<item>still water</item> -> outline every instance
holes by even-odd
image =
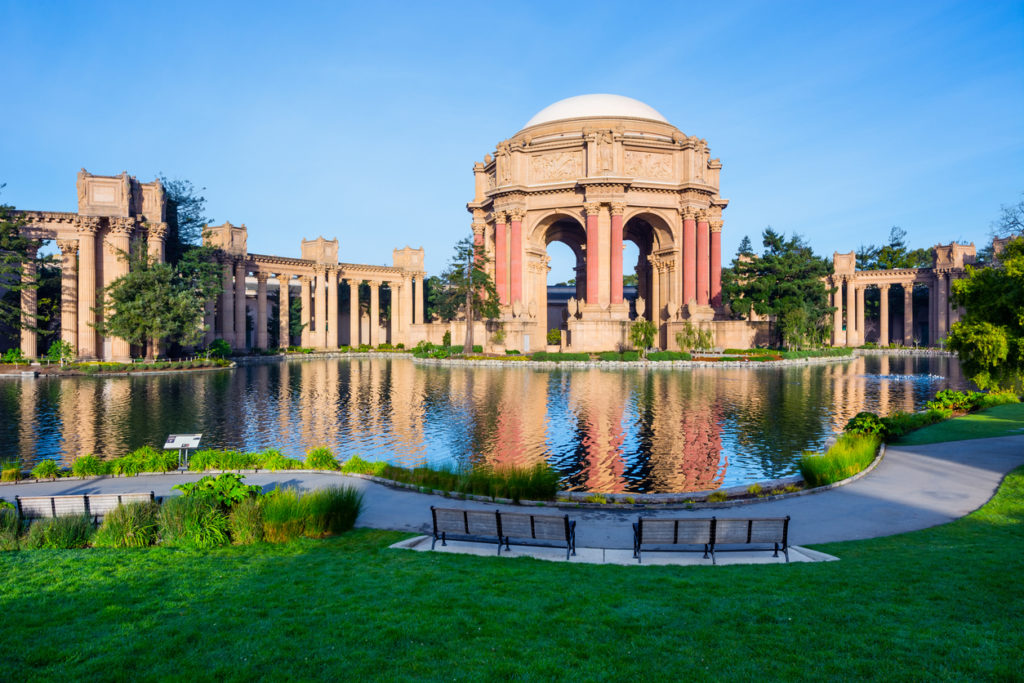
[[[0,446],[5,458],[18,457],[27,465],[44,457],[68,462],[83,452],[113,457],[145,444],[161,446],[169,433],[203,432],[203,446],[255,450],[274,447],[299,458],[311,447],[328,444],[342,460],[354,455],[400,464],[530,464],[546,459],[560,472],[566,489],[606,492],[678,492],[742,484],[796,473],[796,460],[803,450],[818,447],[858,411],[890,412],[917,410],[941,388],[967,388],[955,359],[943,357],[869,356],[842,362],[804,366],[638,370],[421,366],[406,358],[369,358],[292,360],[211,372],[104,378],[0,379]]]

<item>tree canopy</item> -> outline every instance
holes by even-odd
[[[23,291],[38,291],[44,275],[44,266],[52,261],[52,257],[39,255],[38,251],[42,244],[42,240],[32,238],[23,233],[22,229],[25,224],[24,218],[16,212],[12,206],[0,204],[0,281],[7,292],[0,299],[0,323],[14,330],[25,329],[40,332],[40,323],[46,321],[47,306],[37,306],[37,315],[23,317],[21,309],[21,295]],[[33,262],[36,266],[28,278],[23,278],[23,264]],[[0,191],[5,186],[0,183]]]
[[[966,309],[962,319],[954,324],[947,339],[947,347],[957,353],[965,373],[982,389],[1011,389],[1020,391],[1024,382],[1024,238],[1017,238],[1008,243],[1000,256],[998,265],[981,268],[967,266],[967,277],[953,282],[952,292],[954,301]]]
[[[748,239],[744,241],[730,268],[723,270],[723,299],[737,315],[748,316],[752,310],[760,315],[774,315],[778,333],[784,345],[790,348],[824,343],[831,331],[831,315],[835,309],[828,304],[828,292],[824,279],[833,272],[829,260],[815,255],[808,244],[798,234],[788,238],[769,227],[762,234],[763,253],[759,256],[753,253]]]
[[[199,194],[206,188],[197,188],[188,180],[167,178],[161,174],[159,178],[165,191],[168,231],[166,239],[166,257],[169,262],[176,263],[191,246],[202,245],[203,227],[212,220],[206,216],[206,199]]]
[[[436,300],[437,311],[442,320],[451,321],[461,312],[467,321],[467,331],[464,349],[466,353],[472,352],[472,322],[480,318],[493,319],[499,315],[498,299],[495,284],[486,269],[489,260],[482,245],[478,246],[474,245],[472,237],[466,237],[458,242],[455,247],[455,252],[447,268],[441,275]]]
[[[860,270],[880,270],[914,268],[927,268],[932,266],[932,253],[930,248],[924,248],[910,249],[906,242],[907,232],[898,226],[892,226],[890,230],[889,243],[880,246],[870,245],[861,245],[856,253],[857,265]]]

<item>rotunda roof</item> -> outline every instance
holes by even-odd
[[[614,94],[586,94],[567,98],[551,104],[537,113],[525,124],[524,128],[560,120],[578,118],[617,117],[647,119],[668,123],[664,116],[648,105],[636,99]]]

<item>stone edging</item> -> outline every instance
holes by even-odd
[[[853,348],[853,355],[884,355],[917,356],[957,357],[956,354],[942,349],[926,348],[915,348],[869,349]]]
[[[35,371],[33,378],[39,378],[90,377],[94,378],[111,377],[141,376],[162,375],[170,375],[208,371],[231,370],[238,365],[233,361],[230,366],[222,366],[172,369],[124,371],[102,371],[91,373],[76,370],[67,372],[47,373]],[[20,379],[27,376],[31,370],[27,370],[20,373],[0,373],[0,378],[9,377]]]
[[[510,361],[498,359],[467,359],[449,358],[445,359],[413,357],[413,363],[420,364],[446,366],[468,366],[550,368],[564,367],[577,368],[618,369],[625,368],[648,369],[689,368],[760,368],[848,361],[854,359],[853,355],[841,356],[819,357],[796,359],[785,359],[773,361],[701,361],[697,360],[655,361],[644,360],[630,361],[602,361],[598,360],[580,361]]]

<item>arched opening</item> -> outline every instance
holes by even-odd
[[[645,311],[643,317],[651,319],[652,288],[654,280],[649,257],[657,246],[656,230],[645,216],[635,216],[626,223],[623,230],[623,242],[629,245],[623,255],[623,270],[624,282],[630,274],[635,285],[631,298],[624,287],[624,296],[630,303],[630,318],[636,317],[636,297],[643,297],[645,304]]]
[[[546,281],[546,331],[564,329],[564,319],[567,303],[570,298],[585,299],[586,285],[586,258],[585,253],[586,235],[583,226],[573,218],[556,215],[547,227],[543,229],[543,240],[549,261],[549,268]],[[559,247],[551,248],[552,243],[560,243]]]

